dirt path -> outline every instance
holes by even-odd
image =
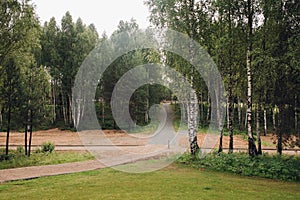
[[[7,182],[7,181],[24,180],[47,176],[66,174],[78,172],[94,170],[104,168],[105,166],[96,160],[92,160],[94,161],[89,161],[73,163],[55,165],[41,166],[37,166],[20,168],[12,169],[0,170],[0,183]]]

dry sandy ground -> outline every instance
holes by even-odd
[[[62,131],[58,129],[50,129],[52,130],[39,131],[33,132],[32,145],[36,145],[40,146],[44,142],[53,142],[57,146],[64,145],[81,145],[83,144],[82,140],[77,132],[66,131]],[[134,136],[127,134],[122,131],[108,130],[104,130],[105,137],[109,138],[113,144],[118,145],[144,145],[147,140],[142,138],[140,134],[134,134]],[[12,132],[10,135],[10,140],[9,144],[13,146],[20,146],[24,144],[24,133],[16,132]],[[272,135],[262,136],[263,148],[276,148],[276,137]],[[244,138],[240,135],[234,137],[234,148],[247,148],[247,141],[243,139]],[[4,147],[6,138],[6,132],[0,132],[0,146]],[[225,136],[223,140],[223,147],[226,148],[229,146],[229,137]],[[201,145],[204,139],[205,134],[198,134],[198,143]]]

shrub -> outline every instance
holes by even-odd
[[[257,176],[267,178],[277,179],[291,181],[300,181],[300,156],[291,156],[285,155],[281,156],[277,155],[271,155],[265,154],[261,156],[254,157],[250,157],[247,153],[242,153],[226,154],[224,153],[218,154],[218,153],[207,154],[204,158],[199,158],[195,159],[188,155],[183,155],[177,162],[188,165],[192,167],[199,168],[207,168],[218,171],[225,171],[246,176]]]
[[[36,154],[42,153],[42,150],[39,146],[35,151]]]
[[[25,150],[23,146],[17,146],[17,148],[16,152],[19,154],[24,154],[25,152]]]
[[[42,145],[42,152],[45,153],[52,153],[54,150],[55,149],[55,145],[51,142],[44,142]]]

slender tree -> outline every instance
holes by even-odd
[[[247,105],[247,121],[248,141],[248,151],[250,156],[253,156],[257,154],[257,151],[253,135],[252,128],[252,59],[253,33],[253,29],[254,9],[254,5],[253,0],[247,0],[247,22],[248,20],[247,41],[247,67],[248,91],[247,96],[248,100]]]

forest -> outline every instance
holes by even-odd
[[[184,34],[200,44],[213,59],[224,81],[226,101],[226,121],[219,131],[219,152],[226,148],[232,153],[234,148],[233,138],[236,133],[245,132],[248,138],[248,152],[251,157],[262,154],[260,135],[275,134],[277,138],[277,153],[282,154],[282,143],[290,137],[298,137],[296,146],[300,146],[300,111],[299,107],[300,97],[300,42],[300,2],[295,0],[207,0],[203,1],[193,0],[145,0],[145,4],[149,9],[149,17],[152,28],[168,28]],[[17,130],[24,132],[26,150],[31,144],[33,130],[56,128],[75,130],[72,91],[77,73],[84,60],[95,47],[110,39],[105,33],[99,34],[94,24],[86,24],[79,18],[74,20],[70,12],[66,12],[62,19],[51,18],[42,25],[31,0],[8,0],[0,2],[0,131],[6,131],[6,154],[8,154],[10,131]],[[194,104],[188,103],[188,111],[185,115],[189,123],[190,151],[195,155],[200,146],[197,142],[197,131],[210,125],[211,107],[211,99],[208,87],[189,61],[173,53],[156,51],[151,49],[143,49],[130,52],[121,56],[112,63],[101,78],[94,101],[99,123],[103,129],[119,129],[113,117],[110,104],[114,88],[120,78],[128,71],[138,65],[150,63],[166,64],[185,76],[196,91],[198,112],[190,112],[195,108]],[[136,90],[130,100],[130,113],[136,124],[143,126],[150,123],[149,110],[152,105],[165,101],[176,102],[176,96],[165,86],[148,84]],[[112,36],[124,31],[130,35],[139,30],[139,26],[133,18],[131,21],[121,21]],[[223,146],[222,139],[225,132],[229,132],[230,140],[229,147]],[[191,120],[198,120],[199,127],[193,126]],[[175,103],[174,110],[180,116],[180,110]]]

